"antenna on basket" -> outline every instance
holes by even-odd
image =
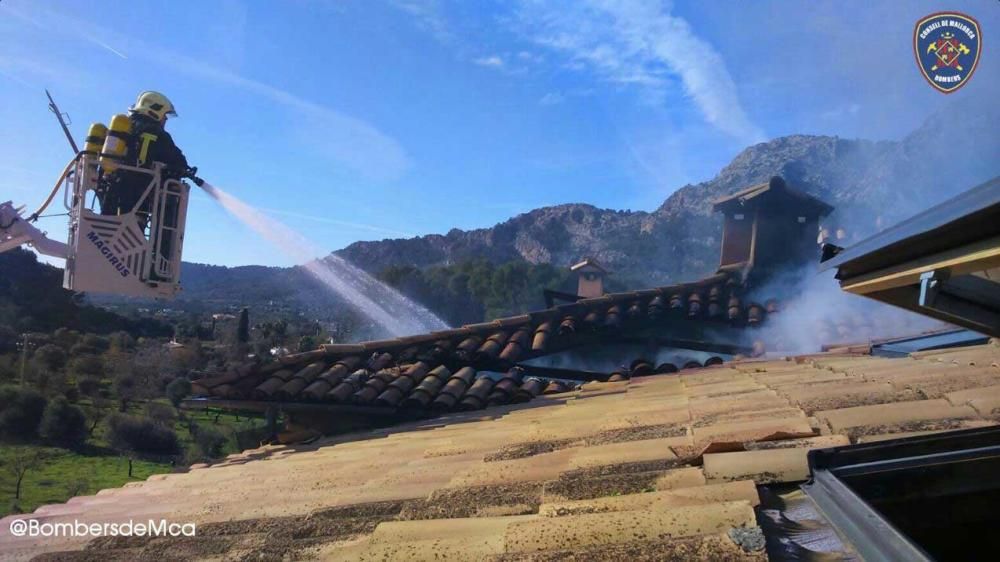
[[[75,154],[79,154],[79,149],[68,128],[68,124],[71,123],[68,114],[61,112],[47,89],[45,91],[49,101],[49,110],[53,112],[62,128],[63,131]]]

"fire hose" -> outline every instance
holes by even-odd
[[[29,222],[36,222],[41,214],[51,203],[62,184],[71,172],[74,165],[83,153],[80,152],[69,162],[58,179],[50,194],[39,208],[26,219]]]

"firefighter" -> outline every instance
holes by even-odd
[[[191,175],[191,170],[183,154],[164,127],[169,116],[176,116],[176,112],[172,103],[162,93],[147,91],[140,94],[128,111],[129,131],[126,142],[126,157],[125,164],[138,167],[151,168],[156,161],[164,164],[164,179],[177,179]],[[109,202],[113,208],[103,211],[107,214],[116,214],[129,211],[135,206],[151,179],[147,174],[119,170],[112,173],[108,179]]]
[[[128,110],[128,134],[124,135],[123,156],[120,161],[127,166],[152,168],[155,163],[163,163],[162,180],[177,179],[194,176],[196,169],[189,166],[185,157],[164,128],[168,117],[177,115],[173,104],[161,92],[145,91],[140,94],[135,102]],[[141,227],[145,229],[148,221],[149,201],[139,201],[152,179],[148,174],[128,170],[112,168],[112,172],[105,177],[105,196],[102,202],[102,214],[118,214],[130,212],[139,203],[138,212]],[[164,218],[167,226],[176,226],[176,209],[169,204]],[[163,256],[169,258],[172,249],[168,239],[160,242],[160,251]]]

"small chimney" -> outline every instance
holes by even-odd
[[[596,261],[592,258],[587,257],[580,262],[572,266],[570,269],[578,274],[578,288],[577,295],[583,298],[588,298],[599,297],[604,294],[603,279],[609,272]]]

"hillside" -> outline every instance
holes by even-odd
[[[889,225],[996,175],[1000,138],[994,131],[1000,123],[1000,108],[991,103],[970,103],[968,99],[928,118],[920,128],[898,141],[851,140],[825,136],[793,135],[750,146],[738,155],[711,180],[677,189],[659,208],[651,212],[629,212],[601,209],[585,204],[566,204],[533,210],[492,227],[467,231],[454,229],[444,235],[432,235],[409,239],[357,242],[336,253],[366,270],[378,272],[390,266],[428,267],[482,257],[497,263],[515,260],[566,266],[589,254],[629,278],[646,279],[649,283],[696,278],[711,272],[717,264],[721,221],[710,213],[712,200],[780,174],[796,187],[825,200],[838,208],[830,222],[846,228],[853,241],[873,232],[878,224]]]
[[[0,353],[9,350],[18,334],[25,332],[49,332],[62,327],[87,332],[105,334],[119,330],[125,330],[136,335],[147,335],[151,336],[170,335],[170,326],[148,319],[127,318],[104,309],[83,303],[81,297],[62,288],[63,271],[50,265],[39,262],[35,254],[22,248],[0,254]]]

